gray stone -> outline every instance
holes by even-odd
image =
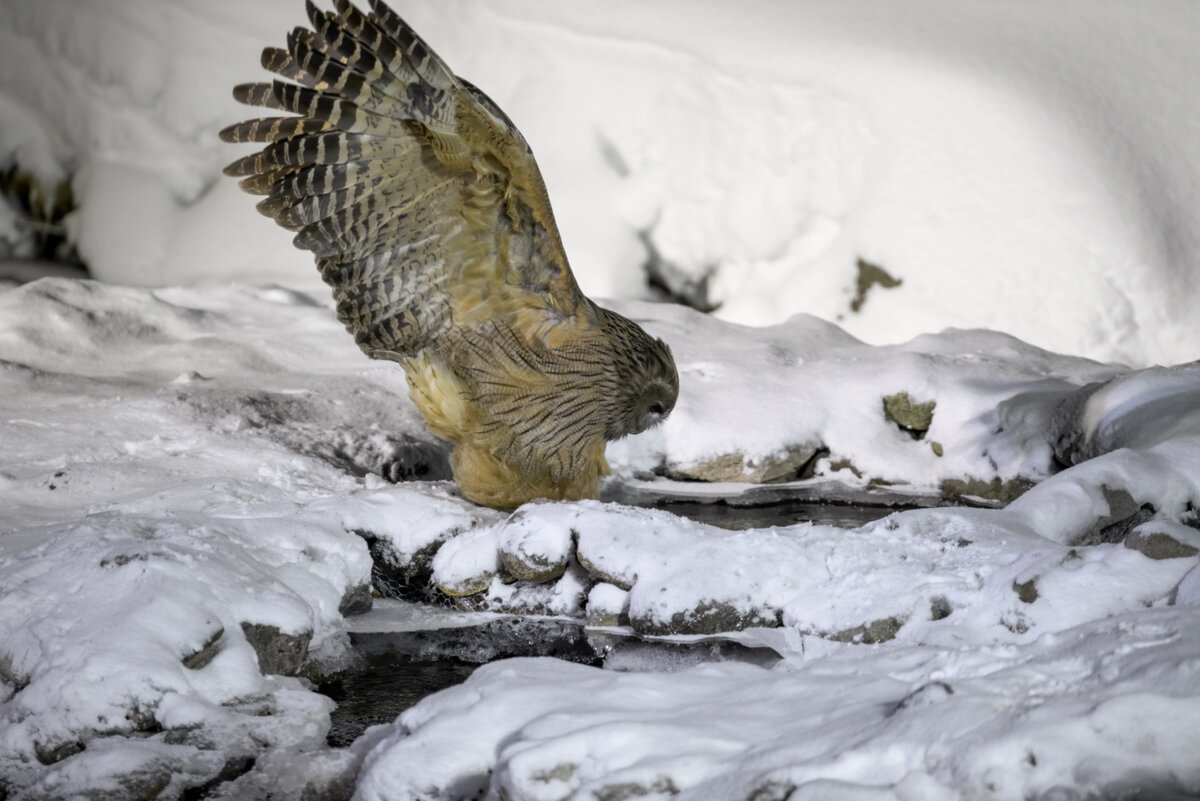
[[[855,284],[855,293],[850,304],[850,311],[857,314],[865,303],[868,292],[875,286],[885,289],[895,288],[902,284],[902,279],[893,276],[881,267],[861,258],[857,259],[857,272]]]
[[[514,580],[538,583],[545,583],[556,581],[565,573],[570,557],[570,552],[563,553],[559,559],[549,559],[545,554],[530,553],[519,550],[510,551],[502,547],[500,551],[500,558],[504,569]]]
[[[445,582],[437,584],[438,591],[452,598],[463,598],[477,595],[486,591],[490,586],[496,574],[490,571],[486,571],[478,575],[470,577],[454,583]]]
[[[1014,580],[1012,587],[1021,602],[1028,604],[1032,604],[1038,599],[1039,595],[1036,585],[1036,578],[1032,578],[1022,583],[1018,583]]]
[[[883,397],[883,408],[885,418],[894,423],[917,439],[921,439],[931,426],[934,412],[936,405],[936,401],[920,403],[913,402],[907,392],[901,392]]]
[[[34,747],[35,756],[42,765],[51,765],[77,754],[85,750],[85,744],[79,741],[49,743],[35,742]]]
[[[818,453],[824,450],[823,444],[792,444],[784,447],[781,451],[756,459],[748,459],[741,453],[727,453],[712,459],[692,464],[667,464],[666,475],[673,480],[762,484],[797,479]]]
[[[889,617],[827,635],[827,639],[839,642],[870,644],[882,643],[894,638],[905,620],[898,617]]]
[[[210,663],[220,651],[219,643],[224,634],[224,628],[220,626],[199,649],[183,656],[181,661],[186,668],[193,670],[198,670]]]
[[[458,529],[448,529],[431,542],[410,555],[400,556],[386,539],[366,530],[357,529],[353,532],[366,540],[372,560],[372,586],[383,598],[399,598],[409,600],[424,600],[430,597],[433,558],[444,543],[462,532]]]
[[[1089,400],[1107,382],[1095,382],[1065,393],[1056,402],[1047,425],[1047,430],[1056,462],[1064,466],[1071,466],[1086,459],[1085,436],[1081,426]]]
[[[766,610],[755,609],[743,611],[726,602],[711,600],[700,603],[694,610],[674,613],[669,621],[662,621],[650,615],[637,616],[630,614],[630,624],[636,633],[656,636],[686,634],[697,634],[708,635],[760,627],[771,628],[781,626],[778,613]]]
[[[1126,548],[1140,552],[1150,559],[1159,560],[1193,557],[1200,553],[1200,549],[1181,542],[1165,532],[1159,531],[1135,531],[1129,533],[1123,542]]]
[[[591,791],[591,795],[598,801],[628,801],[646,796],[667,797],[676,795],[679,791],[670,778],[662,777],[647,785],[634,782],[623,781],[599,787]]]
[[[1108,514],[1100,517],[1085,531],[1070,541],[1071,546],[1091,546],[1124,541],[1132,530],[1154,518],[1156,512],[1153,506],[1146,504],[1139,504],[1126,490],[1102,485],[1101,490],[1109,510]]]
[[[587,598],[587,609],[586,624],[591,627],[615,627],[629,624],[628,610],[630,593],[612,584],[600,583],[592,588]]]
[[[373,598],[372,587],[368,582],[350,587],[343,596],[339,604],[338,611],[344,616],[350,616],[362,614],[370,611],[373,605]]]
[[[165,764],[131,772],[118,777],[119,787],[111,790],[99,790],[88,795],[89,801],[155,801],[169,785],[172,779],[171,765]]]
[[[936,621],[944,619],[950,616],[954,610],[948,599],[943,596],[939,596],[931,599],[930,616],[931,621]]]
[[[614,574],[609,574],[597,565],[587,559],[585,552],[580,550],[576,552],[576,558],[580,566],[599,581],[614,585],[623,590],[628,590],[632,589],[633,581]]]
[[[312,635],[312,631],[303,631],[296,634],[286,634],[274,625],[243,622],[241,626],[247,641],[257,654],[260,672],[266,675],[295,675],[304,661]]]
[[[999,505],[1006,505],[1022,495],[1033,486],[1033,482],[1019,476],[1005,481],[997,477],[987,481],[977,478],[955,479],[944,479],[940,485],[940,492],[945,500],[961,503],[977,503],[981,501]]]

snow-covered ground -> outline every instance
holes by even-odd
[[[1176,363],[1200,357],[1200,317],[1191,313],[1200,244],[1200,106],[1193,102],[1200,73],[1200,7],[1190,0],[1130,4],[1116,0],[871,0],[860,2],[758,0],[736,3],[520,0],[396,0],[399,9],[456,71],[482,86],[521,127],[539,157],[574,268],[588,294],[618,297],[644,295],[643,265],[651,259],[677,291],[703,294],[725,319],[756,324],[780,322],[796,311],[816,314],[875,344],[900,342],[948,326],[1002,330],[1050,350],[1133,364]],[[305,19],[301,0],[39,0],[35,2],[0,2],[0,167],[13,160],[51,186],[72,175],[80,210],[70,223],[82,255],[102,280],[154,286],[260,279],[288,283],[317,281],[309,257],[289,247],[287,233],[258,219],[251,199],[218,174],[234,150],[216,140],[216,131],[247,113],[229,96],[232,84],[259,78],[258,53]],[[870,288],[854,313],[860,258],[903,282],[892,289]]]
[[[0,159],[52,186],[69,179],[79,207],[66,224],[99,283],[62,276],[18,285],[43,269],[0,263],[0,799],[429,799],[1043,799],[1200,796],[1200,362],[1200,316],[1195,315],[1200,192],[1200,7],[1188,0],[1017,2],[751,0],[745,3],[410,0],[395,4],[454,68],[483,87],[518,123],[538,153],[579,281],[671,344],[680,366],[681,400],[665,426],[611,446],[606,502],[531,504],[509,516],[464,502],[447,480],[445,449],[423,430],[396,365],[366,360],[336,321],[310,262],[218,170],[235,155],[214,133],[246,112],[228,97],[231,85],[257,77],[258,50],[305,20],[299,0],[0,1]],[[332,703],[313,684],[350,662],[349,632],[464,622],[371,599],[371,582],[490,614],[550,615],[591,624],[604,668],[540,659],[500,660],[339,751],[325,745]],[[853,530],[809,523],[731,532],[635,504],[670,498],[760,500],[791,495],[919,505]],[[643,641],[741,643],[756,656],[722,663],[640,647]],[[720,306],[715,316],[644,301],[646,263],[676,292]],[[28,244],[27,224],[0,201],[0,260]],[[902,283],[871,286],[872,264]]]
[[[684,401],[659,433],[613,447],[614,493],[630,486],[681,493],[697,486],[652,476],[654,465],[685,465],[735,450],[754,455],[762,439],[822,441],[829,450],[803,485],[870,492],[876,464],[887,464],[889,489],[928,503],[949,477],[1041,481],[1004,509],[937,508],[900,512],[853,531],[809,524],[731,533],[659,511],[608,503],[532,504],[509,516],[465,503],[445,481],[384,481],[444,470],[444,453],[423,433],[396,366],[361,358],[324,301],[277,287],[141,290],[55,278],[1,291],[0,570],[0,774],[14,799],[161,791],[164,799],[213,781],[212,797],[259,798],[271,787],[347,793],[365,753],[361,798],[469,798],[485,784],[506,798],[612,797],[617,791],[715,798],[784,797],[791,786],[823,799],[838,782],[888,798],[1034,797],[1056,786],[1095,790],[1149,777],[1200,791],[1199,544],[1195,508],[1200,500],[1200,366],[1126,372],[979,332],[946,333],[887,349],[864,346],[811,317],[760,330],[733,327],[679,306],[621,304],[677,350]],[[292,673],[317,677],[345,662],[347,613],[364,610],[372,574],[367,538],[394,568],[424,558],[434,584],[494,611],[567,615],[610,625],[613,633],[699,637],[725,631],[782,657],[774,666],[706,665],[663,676],[676,665],[625,659],[605,670],[536,659],[497,663],[342,752],[324,746],[331,703]],[[923,440],[886,418],[882,397],[898,389],[937,404]],[[537,580],[511,583],[514,571],[559,563]],[[1092,457],[1057,473],[1053,453],[1064,461]],[[787,403],[801,410],[781,429]]]

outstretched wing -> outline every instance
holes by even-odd
[[[231,126],[220,133],[227,142],[268,142],[263,151],[238,160],[225,169],[249,192],[266,195],[258,210],[296,233],[295,244],[314,252],[323,279],[333,287],[339,318],[369,356],[398,359],[417,353],[453,327],[471,329],[495,320],[523,334],[532,346],[556,347],[574,330],[590,330],[597,324],[595,307],[582,295],[570,271],[539,170],[524,137],[485,94],[453,74],[403,20],[378,0],[370,0],[372,12],[365,15],[346,0],[336,0],[337,13],[321,11],[307,1],[312,30],[297,28],[288,36],[286,49],[268,48],[263,52],[262,65],[288,80],[237,86],[234,96],[243,102],[297,115],[259,118]]]

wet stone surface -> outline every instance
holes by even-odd
[[[351,667],[318,687],[338,704],[327,741],[338,748],[350,744],[370,726],[389,722],[426,696],[465,681],[478,666],[501,658],[546,656],[619,670],[676,670],[704,662],[738,660],[766,666],[779,658],[767,648],[751,648],[719,636],[688,643],[638,637],[626,631],[586,629],[582,621],[551,618],[506,617],[485,619],[477,625],[350,634],[357,660]],[[740,506],[717,502],[684,501],[652,504],[673,513],[730,530],[792,525],[807,522],[853,529],[898,510],[894,507],[859,504],[832,504],[790,500],[758,506]],[[613,623],[621,622],[624,592],[611,585]],[[751,622],[759,626],[779,625],[773,616]],[[887,638],[871,636],[869,642]],[[715,633],[721,626],[710,627]]]

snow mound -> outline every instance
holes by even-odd
[[[690,799],[906,799],[1119,797],[1140,788],[1148,796],[1193,793],[1200,784],[1200,723],[1195,656],[1200,646],[1193,620],[1166,609],[1088,623],[1021,648],[907,647],[875,650],[851,646],[813,658],[798,654],[770,669],[735,663],[710,664],[669,674],[612,672],[548,659],[510,660],[482,667],[464,684],[435,695],[402,715],[392,733],[367,756],[355,798],[364,801],[409,797],[437,799],[502,798],[524,801],[575,798],[640,797]]]

